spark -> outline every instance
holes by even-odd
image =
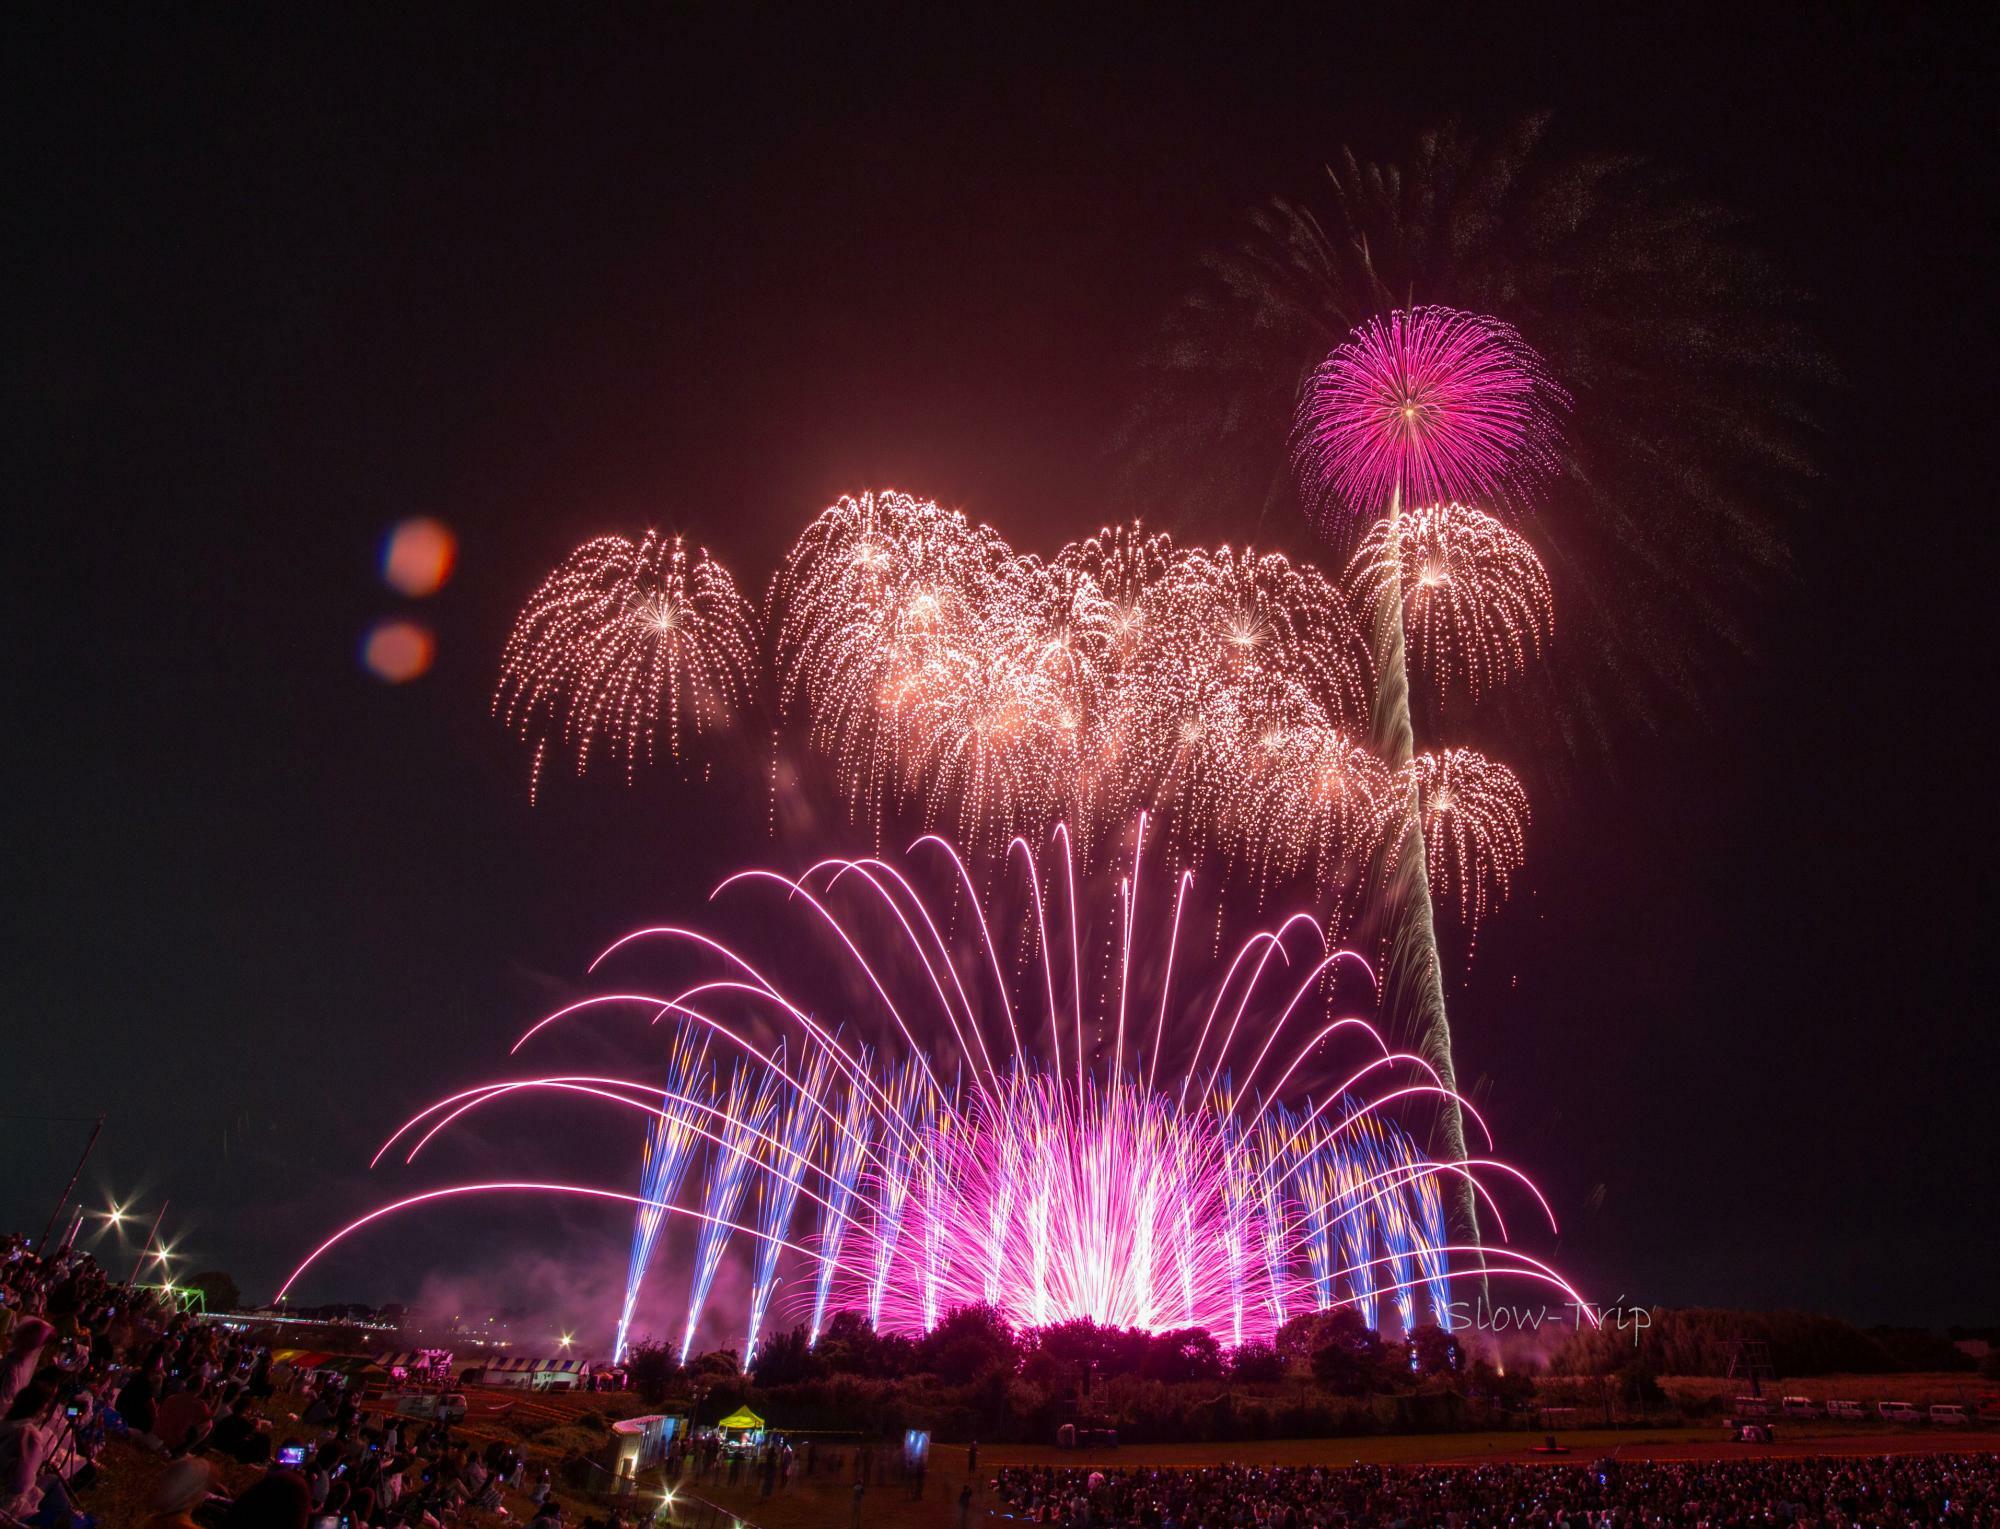
[[[685,733],[719,732],[740,712],[755,685],[758,643],[754,613],[725,568],[703,549],[691,556],[681,539],[648,532],[638,544],[619,536],[600,536],[580,546],[546,578],[521,610],[506,643],[492,709],[512,731],[535,746],[530,795],[538,788],[544,752],[552,739],[574,754],[576,771],[583,775],[600,746],[625,761],[629,780],[641,764],[653,762],[663,725],[667,753],[680,759]]]
[[[843,499],[820,515],[795,545],[773,589],[781,702],[827,759],[855,820],[880,829],[903,809],[979,848],[1065,820],[1088,854],[1110,828],[1146,809],[1190,851],[1212,846],[1251,864],[1339,860],[1317,819],[1311,853],[1267,849],[1264,835],[1313,819],[1309,802],[1274,812],[1265,760],[1271,738],[1353,729],[1365,714],[1370,681],[1366,643],[1343,591],[1313,566],[1246,548],[1185,549],[1134,527],[1109,528],[1044,560],[1015,552],[999,535],[931,502],[891,492]]]

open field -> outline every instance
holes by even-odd
[[[1872,1374],[1839,1374],[1778,1379],[1765,1387],[1770,1396],[1803,1395],[1823,1404],[1829,1397],[1862,1401],[1871,1413],[1880,1400],[1908,1401],[1922,1406],[1935,1402],[1956,1402],[1966,1405],[1969,1413],[1979,1396],[2000,1393],[2000,1383],[1969,1371]],[[1676,1403],[1686,1398],[1716,1398],[1725,1403],[1748,1390],[1746,1382],[1707,1376],[1665,1376],[1658,1383]]]
[[[1991,1451],[2000,1446],[2000,1433],[1993,1430],[1857,1429],[1822,1428],[1815,1432],[1779,1429],[1777,1442],[1769,1447],[1723,1443],[1715,1426],[1685,1428],[1575,1431],[1560,1436],[1571,1452],[1560,1456],[1534,1455],[1522,1433],[1458,1434],[1143,1447],[1104,1452],[998,1447],[980,1450],[981,1477],[1006,1464],[1196,1467],[1227,1462],[1294,1465],[1402,1464],[1451,1466],[1500,1463],[1585,1465],[1607,1454],[1630,1459],[1725,1459],[1791,1456]],[[668,1519],[686,1529],[726,1529],[734,1522],[757,1529],[820,1529],[849,1523],[853,1505],[848,1481],[822,1477],[765,1499],[754,1488],[699,1487],[700,1499]],[[936,1446],[924,1500],[911,1502],[897,1485],[870,1486],[864,1497],[862,1522],[870,1529],[941,1529],[956,1524],[957,1496],[966,1479],[962,1447]],[[973,1523],[1004,1521],[987,1517],[988,1499],[976,1498]]]
[[[1181,1444],[1132,1444],[1117,1450],[1057,1450],[1049,1446],[989,1444],[981,1447],[976,1523],[986,1521],[983,1485],[995,1469],[1009,1464],[1192,1468],[1224,1462],[1276,1465],[1551,1463],[1585,1464],[1603,1455],[1662,1459],[2000,1450],[2000,1428],[1945,1429],[1865,1423],[1793,1422],[1773,1419],[1776,1442],[1768,1447],[1724,1443],[1719,1424],[1559,1430],[1564,1456],[1535,1455],[1542,1434],[1525,1430]],[[534,1465],[554,1465],[568,1449],[589,1451],[604,1440],[604,1420],[647,1410],[634,1394],[530,1393],[470,1388],[470,1415],[455,1432],[468,1442],[499,1438],[520,1446]],[[754,1481],[733,1490],[722,1484],[691,1484],[661,1521],[686,1528],[822,1529],[850,1522],[852,1464],[766,1499]],[[964,1445],[937,1443],[924,1500],[911,1502],[896,1482],[867,1487],[862,1521],[871,1529],[940,1529],[956,1523],[956,1498],[966,1479]],[[1821,1378],[1780,1382],[1780,1393],[1914,1401],[1972,1399],[1983,1387],[1975,1376],[1895,1375]],[[106,1451],[104,1477],[85,1503],[107,1529],[137,1529],[161,1463],[124,1446]],[[1671,1393],[1735,1396],[1739,1384],[1702,1376],[1663,1381]],[[564,1494],[572,1527],[604,1509],[587,1497]],[[281,1401],[273,1410],[276,1438],[305,1437]],[[529,1500],[508,1493],[506,1522],[523,1523],[533,1514]],[[256,1470],[230,1466],[224,1480],[232,1492],[255,1480]],[[659,1508],[657,1480],[633,1504],[645,1514]]]

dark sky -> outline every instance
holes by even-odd
[[[714,547],[756,588],[803,520],[840,491],[893,484],[964,506],[1023,545],[1049,549],[1117,512],[1110,441],[1137,353],[1208,247],[1271,191],[1304,189],[1343,142],[1386,155],[1448,113],[1481,127],[1550,106],[1565,146],[1642,152],[1749,215],[1754,240],[1809,291],[1842,383],[1823,403],[1822,485],[1789,530],[1798,571],[1750,621],[1760,652],[1717,672],[1704,716],[1678,719],[1537,812],[1524,891],[1496,922],[1455,1015],[1462,1075],[1489,1074],[1497,1129],[1567,1218],[1558,1259],[1607,1299],[1820,1308],[1871,1321],[1994,1321],[1996,1036],[1985,991],[1993,835],[1984,737],[1991,545],[1984,368],[1965,353],[1988,333],[1989,39],[1893,10],[1866,24],[1803,8],[1529,15],[1514,7],[1237,9],[1227,20],[968,18],[947,9],[710,13],[511,7],[332,16],[17,18],[9,49],[5,383],[11,516],[6,814],[4,1225],[40,1229],[87,1127],[16,1116],[109,1116],[86,1197],[169,1196],[184,1245],[264,1297],[307,1246],[372,1195],[360,1172],[379,1137],[428,1097],[502,1070],[505,1045],[609,938],[642,919],[686,913],[721,870],[770,855],[757,792],[605,777],[526,806],[524,757],[486,716],[497,652],[515,603],[584,535],[669,524]],[[305,1296],[407,1297],[429,1272],[500,1269],[520,1240],[578,1264],[622,1257],[622,1216],[481,1207],[403,1223],[326,1265]],[[384,527],[420,512],[449,521],[463,541],[458,577],[425,609],[441,648],[427,679],[388,689],[355,662],[367,625],[404,607],[375,575]],[[562,1154],[604,1183],[625,1180],[633,1142],[525,1111],[478,1145],[516,1168]]]

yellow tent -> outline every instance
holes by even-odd
[[[762,1431],[765,1427],[765,1421],[746,1407],[741,1408],[723,1419],[716,1425],[718,1429],[725,1431]]]

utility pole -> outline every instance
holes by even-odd
[[[128,1288],[135,1282],[144,1266],[146,1258],[153,1245],[166,1208],[170,1202],[163,1201],[140,1252],[126,1283]]]
[[[40,1257],[50,1234],[94,1147],[106,1118],[103,1113],[96,1118],[82,1154],[70,1179],[58,1199],[36,1249],[36,1256]]]

